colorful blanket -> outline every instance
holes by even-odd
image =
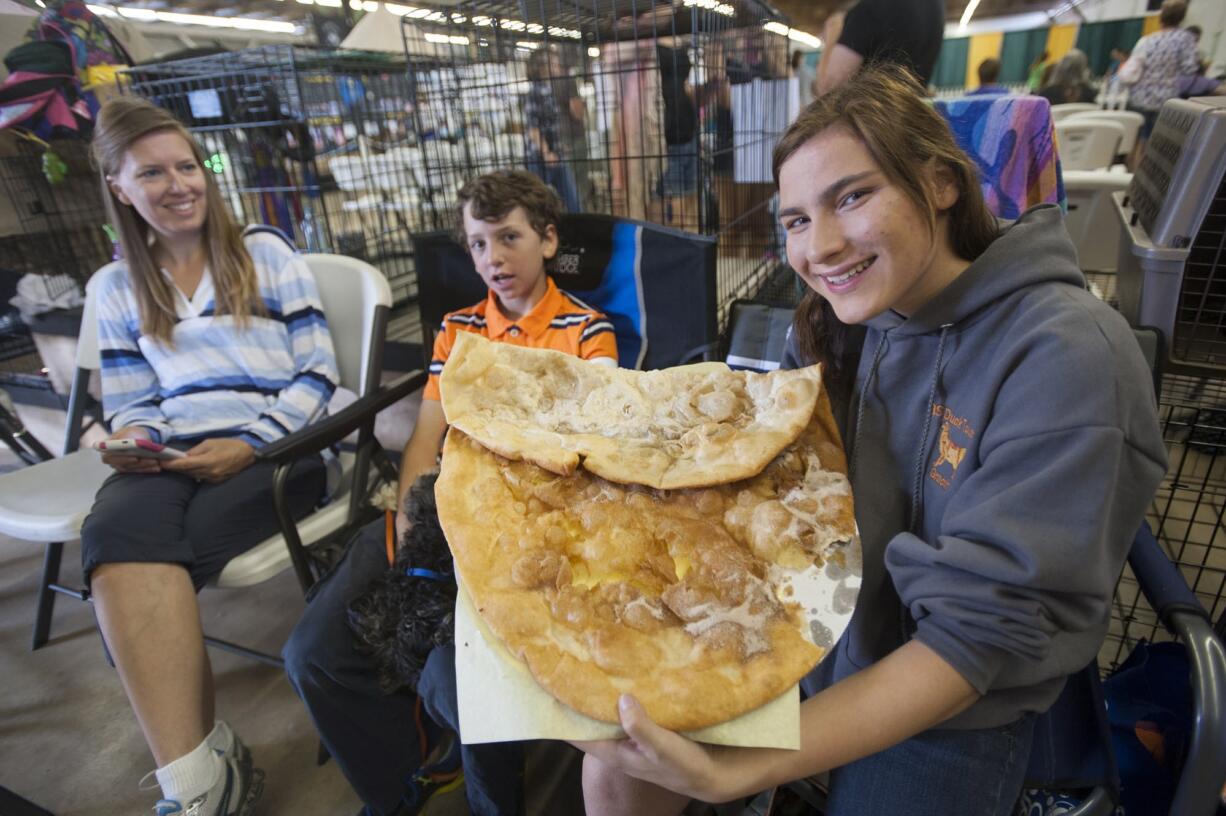
[[[947,120],[958,143],[975,161],[979,169],[985,201],[992,212],[1001,218],[1014,219],[1031,206],[1041,203],[1056,203],[1065,208],[1066,200],[1059,158],[1055,148],[1053,127],[1048,99],[1026,95],[964,97],[935,101],[935,107]]]

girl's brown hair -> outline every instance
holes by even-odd
[[[190,146],[205,180],[207,210],[203,228],[209,269],[216,291],[216,313],[233,315],[242,327],[253,312],[264,314],[253,262],[243,243],[241,230],[230,216],[214,179],[205,169],[205,154],[183,125],[168,112],[142,99],[124,96],[111,100],[100,110],[91,146],[94,163],[100,172],[101,188],[109,219],[117,230],[123,256],[127,264],[140,309],[143,333],[169,345],[176,316],[175,302],[171,285],[160,272],[151,252],[152,229],[131,205],[122,204],[111,188],[107,178],[118,175],[127,152],[138,139],[155,132],[168,131],[181,135]]]
[[[863,144],[889,182],[897,186],[927,218],[930,234],[936,237],[938,215],[932,183],[938,171],[947,172],[959,191],[957,201],[948,211],[948,237],[954,252],[961,258],[973,262],[999,235],[999,225],[984,204],[976,165],[956,143],[946,122],[925,99],[921,83],[904,68],[890,65],[873,65],[860,72],[855,78],[813,101],[783,134],[775,148],[773,158],[774,179],[778,186],[781,166],[803,145],[832,127],[842,128]],[[845,366],[847,327],[838,320],[828,301],[810,289],[797,309],[793,327],[802,359],[822,363],[828,385],[840,398],[849,392],[855,373]]]

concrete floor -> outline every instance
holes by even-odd
[[[50,643],[34,653],[29,648],[43,546],[0,537],[0,781],[0,785],[61,816],[86,816],[149,813],[159,793],[139,790],[138,781],[154,766],[114,670],[106,663],[90,606],[64,596],[57,599]],[[210,650],[217,688],[217,712],[232,724],[252,750],[256,764],[266,772],[266,786],[259,813],[269,816],[353,816],[362,806],[333,762],[316,766],[317,738],[305,711],[281,671],[224,652]],[[207,633],[274,653],[279,650],[304,606],[292,572],[287,572],[253,589],[206,590],[199,596],[204,627]],[[529,814],[577,814],[583,812],[577,777],[578,753],[556,742],[531,751],[527,772]],[[415,398],[384,413],[377,433],[387,448],[401,448],[417,412]],[[54,451],[62,434],[63,417],[58,412],[18,407],[27,425]],[[432,800],[425,813],[437,816],[467,813],[463,788]],[[71,541],[63,554],[63,580],[71,585],[79,575],[79,545]],[[16,457],[0,445],[0,470],[21,467]],[[0,806],[0,816],[11,815]]]

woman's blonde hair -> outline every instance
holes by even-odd
[[[188,142],[205,179],[206,214],[203,229],[208,265],[215,289],[216,314],[232,314],[243,327],[253,312],[264,314],[253,262],[242,240],[242,231],[230,216],[214,179],[205,169],[205,157],[201,148],[183,125],[168,112],[142,99],[124,96],[108,101],[99,112],[91,147],[94,162],[99,171],[103,197],[110,222],[115,226],[139,304],[143,334],[170,345],[176,317],[175,300],[171,285],[161,273],[150,252],[151,228],[132,206],[120,202],[107,179],[118,174],[129,149],[138,139],[153,133],[166,131],[177,133]]]
[[[851,80],[819,98],[804,109],[779,140],[773,154],[774,180],[778,184],[781,166],[806,143],[832,127],[842,128],[862,143],[888,181],[898,187],[926,217],[931,235],[936,236],[938,212],[932,181],[938,168],[949,174],[958,191],[958,199],[948,212],[948,240],[957,256],[973,262],[999,235],[999,225],[985,205],[975,163],[957,144],[946,122],[925,99],[923,87],[907,69],[892,65],[872,65]],[[800,353],[809,361],[823,361],[827,380],[841,391],[850,387],[854,372],[843,370],[846,330],[825,299],[810,289],[797,309],[794,326]]]

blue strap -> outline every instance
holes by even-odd
[[[410,577],[422,577],[430,580],[439,581],[447,581],[451,579],[451,574],[443,574],[429,569],[413,567],[406,570],[406,575]]]

